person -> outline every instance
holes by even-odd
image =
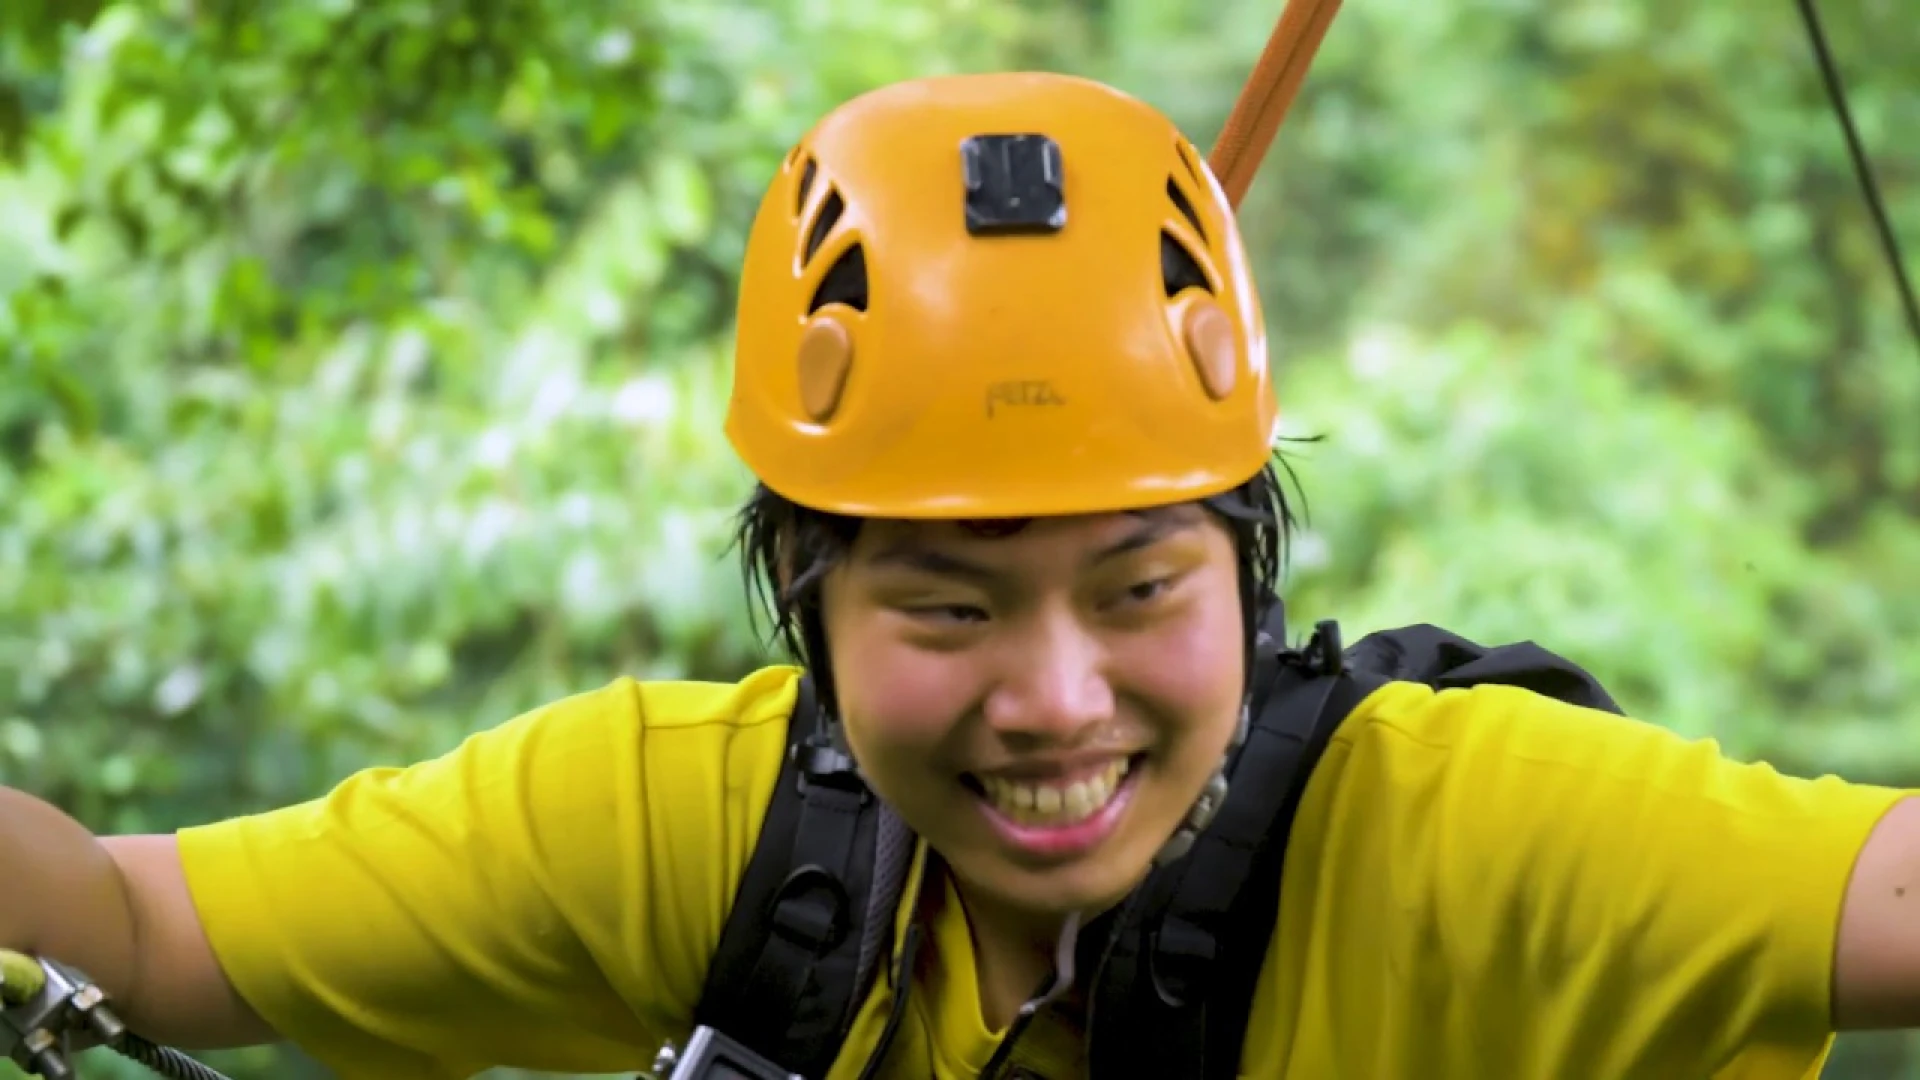
[[[1232,211],[1195,147],[1150,106],[1091,80],[1024,72],[933,78],[879,88],[830,112],[793,151],[764,195],[745,255],[727,436],[760,482],[741,514],[742,556],[802,665],[770,665],[731,683],[617,680],[482,731],[435,761],[363,771],[311,802],[159,836],[93,837],[53,808],[14,791],[0,799],[0,945],[57,956],[89,972],[148,1035],[195,1049],[292,1040],[342,1077],[464,1077],[496,1065],[597,1073],[643,1068],[659,1043],[685,1033],[779,777],[803,669],[869,785],[914,832],[914,866],[899,917],[927,934],[883,1062],[871,1064],[896,988],[882,979],[858,1010],[830,1076],[970,1078],[995,1061],[1053,1080],[1085,1074],[1082,1017],[1053,960],[1064,933],[1127,896],[1193,814],[1243,724],[1253,606],[1277,585],[1289,515],[1275,469],[1276,415],[1261,314]],[[1782,775],[1653,726],[1505,686],[1448,689],[1390,681],[1341,721],[1301,797],[1238,1074],[1254,1078],[1815,1077],[1835,1031],[1920,1023],[1920,805],[1901,790]],[[1022,1010],[1047,985],[1049,1008]]]

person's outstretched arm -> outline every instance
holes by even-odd
[[[82,970],[112,996],[122,1017],[139,1030],[180,1045],[232,1047],[276,1041],[277,1035],[237,994],[213,955],[186,887],[173,836],[96,837],[64,812],[24,792],[0,787],[0,876],[7,882],[5,903],[0,905],[0,946],[58,959]],[[163,993],[142,985],[157,978],[167,984]]]
[[[0,905],[0,947],[38,953],[79,967],[109,992],[128,1024],[150,1038],[191,1050],[291,1040],[341,1077],[463,1078],[497,1065],[593,1074],[645,1068],[662,1039],[684,1033],[779,771],[794,686],[791,674],[772,670],[735,685],[620,681],[477,734],[447,755],[405,769],[366,769],[315,801],[158,837],[95,838],[46,804],[11,793],[0,812],[0,875],[34,883],[29,903]]]
[[[1920,799],[1909,798],[1896,805],[1878,824],[1863,848],[1846,892],[1836,950],[1834,985],[1834,1021],[1838,1030],[1920,1028]]]

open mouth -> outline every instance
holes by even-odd
[[[1144,754],[1114,759],[1102,767],[1074,776],[1043,780],[963,774],[962,783],[984,800],[994,812],[1016,826],[1034,829],[1059,828],[1081,824],[1109,806],[1123,792]]]

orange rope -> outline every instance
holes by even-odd
[[[1237,209],[1292,102],[1326,32],[1340,5],[1340,0],[1289,0],[1248,80],[1238,96],[1208,161],[1232,205]]]

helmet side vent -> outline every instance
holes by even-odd
[[[816,254],[844,213],[845,203],[837,190],[830,189],[817,216],[808,231],[806,244],[802,256],[803,264],[811,263]]]
[[[809,309],[810,315],[828,304],[839,303],[863,312],[867,310],[869,287],[867,269],[862,245],[856,244],[846,248],[827,271],[813,295]]]
[[[1165,295],[1170,298],[1190,288],[1196,288],[1210,294],[1214,291],[1210,279],[1200,263],[1188,249],[1184,242],[1172,232],[1163,230],[1160,236],[1160,259]]]
[[[1174,178],[1170,176],[1167,181],[1166,190],[1169,198],[1178,210],[1193,228],[1202,243],[1208,243],[1208,235],[1193,205]]]
[[[1190,142],[1182,138],[1177,138],[1175,142],[1176,148],[1176,156],[1180,161],[1188,175],[1194,183],[1204,185],[1197,159],[1197,152]]]
[[[797,216],[803,212],[808,198],[818,174],[817,164],[815,160],[808,156],[802,171],[796,190],[794,208],[793,212]]]

